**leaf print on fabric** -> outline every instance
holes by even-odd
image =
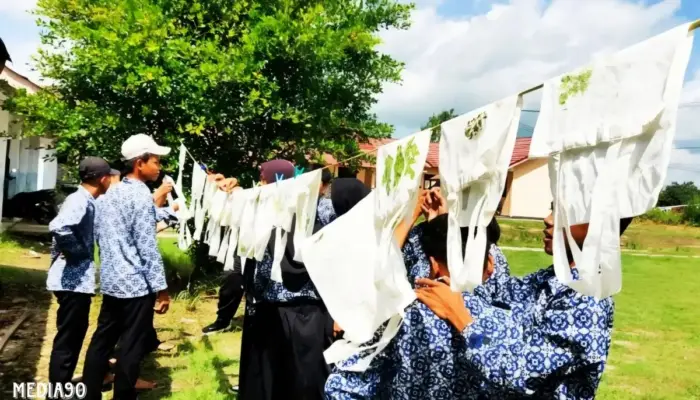
[[[382,178],[382,182],[388,194],[398,188],[402,178],[407,176],[413,179],[417,176],[414,167],[416,160],[420,153],[418,148],[413,138],[411,138],[406,145],[405,149],[399,144],[394,158],[389,154],[385,159],[385,167]]]
[[[559,100],[560,105],[565,105],[569,98],[583,93],[587,90],[592,73],[591,68],[576,75],[567,75],[562,77],[561,80]]]
[[[487,118],[486,112],[482,112],[475,117],[469,121],[465,129],[465,135],[468,139],[472,139],[478,136],[481,132],[483,130],[484,122]]]
[[[390,192],[392,187],[392,173],[394,166],[394,158],[389,154],[385,159],[385,168],[383,174],[382,180],[382,184],[384,185],[387,192]]]

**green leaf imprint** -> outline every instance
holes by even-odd
[[[469,121],[465,129],[465,136],[470,140],[478,136],[481,132],[483,130],[484,122],[487,118],[486,112],[482,112],[475,117]]]
[[[587,90],[592,72],[593,71],[589,69],[576,75],[567,75],[562,77],[561,80],[559,100],[560,105],[565,105],[569,98],[583,93]]]
[[[383,173],[382,182],[387,192],[391,191],[392,183],[392,174],[394,162],[394,158],[389,154],[385,159],[385,169]]]
[[[414,141],[411,137],[404,150],[403,146],[398,146],[395,158],[390,155],[385,158],[385,168],[382,179],[382,184],[385,188],[387,192],[390,192],[398,187],[402,178],[407,176],[413,179],[417,176],[413,168],[420,153],[418,148]]]

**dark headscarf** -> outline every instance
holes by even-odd
[[[331,199],[335,213],[339,217],[347,212],[368,195],[371,191],[366,185],[356,178],[340,178],[333,181],[331,188]]]
[[[277,182],[277,177],[280,176],[283,180],[293,178],[295,174],[295,169],[293,164],[287,160],[277,159],[263,163],[260,167],[260,172],[261,176],[265,181],[267,183],[273,183]]]

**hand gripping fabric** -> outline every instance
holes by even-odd
[[[688,32],[689,24],[685,24],[615,54],[595,60],[591,65],[544,83],[541,111],[533,137],[530,152],[531,157],[550,156],[550,180],[554,202],[554,231],[553,244],[555,273],[561,281],[583,294],[603,298],[619,292],[622,286],[619,234],[619,219],[640,215],[654,207],[665,179],[670,158],[682,85],[692,46],[692,36]],[[589,223],[588,233],[581,250],[574,243],[569,226]],[[565,236],[569,241],[577,276],[572,271],[566,253]]]
[[[483,266],[486,242],[486,227],[494,216],[503,192],[508,169],[516,138],[521,109],[521,98],[516,95],[491,104],[445,122],[441,125],[440,164],[441,190],[445,196],[449,213],[448,218],[447,261],[451,276],[452,290],[457,292],[470,291],[482,283]],[[460,227],[469,227],[469,237],[464,254],[462,254]]]
[[[377,188],[348,212],[316,233],[303,244],[301,252],[307,271],[333,318],[345,331],[345,339],[335,342],[325,353],[326,362],[333,363],[345,359],[364,350],[373,350],[350,368],[354,370],[364,370],[375,356],[388,344],[398,331],[402,320],[403,311],[416,297],[406,277],[402,254],[393,236],[394,230],[401,221],[408,219],[417,201],[420,181],[430,142],[431,131],[427,130],[381,147],[377,156]],[[360,344],[369,341],[380,326],[388,320],[388,324],[378,344],[363,349]]]

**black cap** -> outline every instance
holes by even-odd
[[[81,161],[79,165],[79,176],[82,181],[104,177],[112,174],[112,170],[109,165],[104,159],[97,157],[87,157]]]

